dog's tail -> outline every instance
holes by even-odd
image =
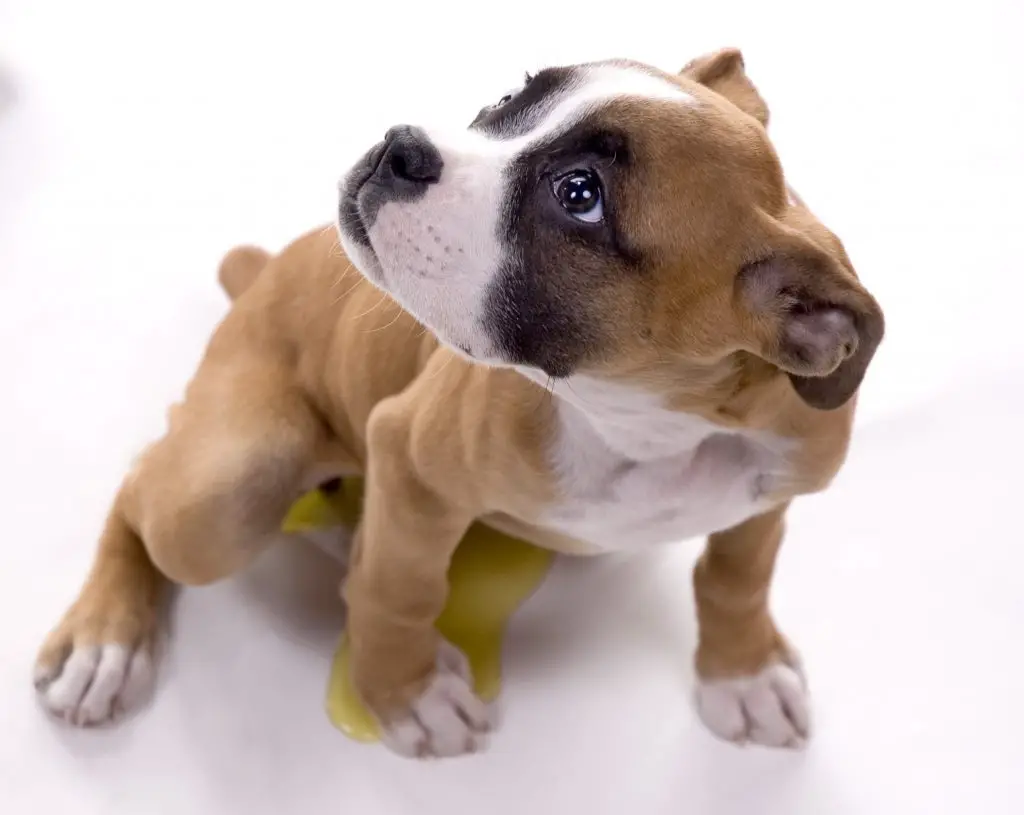
[[[252,246],[240,246],[229,251],[220,264],[218,275],[219,282],[232,301],[237,300],[240,295],[249,289],[271,258],[271,254],[260,248]]]

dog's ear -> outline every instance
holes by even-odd
[[[857,279],[851,268],[802,236],[789,232],[773,241],[764,256],[743,266],[736,280],[737,297],[747,326],[748,350],[786,371],[797,394],[810,406],[824,410],[838,409],[853,397],[884,334],[884,316],[878,304]]]
[[[692,61],[681,70],[680,74],[709,88],[727,99],[744,112],[758,120],[762,125],[767,126],[769,115],[767,106],[754,85],[747,76],[741,51],[735,48],[725,48],[710,54],[704,55]]]

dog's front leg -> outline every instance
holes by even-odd
[[[699,712],[706,725],[719,736],[737,742],[750,742],[779,747],[801,747],[810,730],[806,684],[797,656],[776,629],[768,607],[768,597],[776,556],[784,534],[785,504],[710,537],[707,548],[694,569],[694,584],[699,626],[699,640],[696,663],[699,684],[697,698]]]
[[[377,407],[368,427],[368,463],[363,514],[357,533],[353,559],[345,589],[354,686],[381,724],[385,743],[400,754],[419,757],[456,755],[480,749],[491,723],[489,708],[474,694],[468,662],[463,654],[440,637],[434,625],[449,595],[447,573],[452,554],[475,516],[465,502],[447,497],[445,485],[429,484],[417,462],[413,431],[416,417],[406,401],[395,400]]]

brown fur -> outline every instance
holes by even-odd
[[[187,585],[209,584],[243,568],[277,537],[284,513],[301,493],[335,474],[366,473],[366,498],[346,591],[355,683],[368,704],[383,721],[403,714],[433,673],[437,644],[434,622],[446,599],[448,558],[474,518],[561,551],[576,551],[581,547],[530,522],[559,497],[543,453],[555,426],[550,395],[512,370],[477,367],[443,347],[395,302],[365,281],[338,250],[334,233],[327,229],[310,232],[273,257],[255,248],[236,249],[224,259],[219,278],[235,303],[216,331],[165,436],[147,450],[119,490],[85,589],[39,655],[44,666],[56,663],[81,639],[149,642],[163,578]],[[675,143],[667,123],[630,102],[615,103],[609,116],[644,119],[644,166],[660,169],[619,194],[670,201],[630,228],[662,251],[642,283],[634,278],[600,303],[619,328],[593,372],[661,390],[672,405],[727,427],[760,429],[794,441],[793,477],[772,487],[780,508],[712,537],[694,575],[701,634],[696,667],[703,678],[749,674],[773,660],[791,658],[767,611],[767,594],[789,498],[825,487],[845,457],[855,400],[850,398],[882,333],[881,312],[857,281],[839,241],[799,203],[788,203],[780,168],[763,129],[768,109],[745,75],[738,51],[726,51],[692,62],[678,81],[711,106],[729,127]],[[859,332],[820,360],[793,354],[784,337],[793,320],[834,307],[846,308]],[[669,194],[681,175],[704,194],[683,200]],[[745,180],[742,190],[718,188],[722,165]],[[735,271],[749,265],[749,285],[737,281]]]

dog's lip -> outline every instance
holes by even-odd
[[[372,251],[371,245],[360,202],[360,193],[375,175],[386,152],[386,142],[381,142],[369,150],[362,159],[349,173],[342,186],[341,193],[341,205],[347,212],[342,215],[343,228]]]
[[[350,186],[350,194],[353,199],[357,199],[360,192],[363,188],[375,175],[384,157],[386,145],[383,141],[369,150],[365,156],[363,166],[358,173],[353,176]]]
[[[343,190],[338,208],[338,225],[342,235],[350,238],[359,244],[371,249],[368,231],[359,208],[357,197],[350,189]]]
[[[372,177],[376,172],[383,160],[386,148],[386,143],[382,141],[368,151],[366,158],[369,169],[369,175]]]
[[[340,185],[339,218],[339,226],[343,234],[347,235],[373,254],[373,250],[360,201],[360,193],[376,172],[385,152],[385,144],[381,142],[372,148],[353,166]]]

